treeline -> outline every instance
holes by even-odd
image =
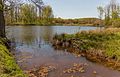
[[[6,1],[10,3],[7,3],[7,6],[3,9],[5,9],[4,13],[6,24],[7,25],[81,25],[96,26],[100,24],[101,20],[97,18],[86,18],[70,19],[54,18],[52,7],[48,5],[45,5],[43,1],[41,0],[25,0],[25,2],[24,2],[21,0],[8,0]]]
[[[120,27],[120,7],[119,3],[115,0],[111,0],[109,4],[105,6],[106,7],[100,6],[98,7],[99,17],[100,19],[104,19],[104,23],[103,24],[108,27]]]
[[[54,17],[52,8],[50,7],[52,6],[47,5],[46,6],[42,0],[31,0],[24,2],[21,0],[9,0],[9,7],[6,7],[6,9],[8,10],[4,11],[5,19],[7,25],[16,25],[23,24],[28,25],[26,24],[30,25],[29,24],[35,25],[33,24],[37,25],[35,24],[44,25],[50,25],[52,22],[53,17]]]
[[[57,25],[74,25],[72,26],[77,25],[81,25],[85,26],[83,25],[90,26],[99,26],[102,21],[103,23],[103,21],[97,18],[85,18],[71,19],[66,19],[58,18],[54,18],[53,23]],[[102,26],[102,25],[101,24],[101,26]]]
[[[70,19],[54,18],[52,7],[48,5],[45,5],[43,1],[41,0],[23,0],[26,2],[24,2],[21,0],[8,0],[6,1],[10,3],[7,3],[7,6],[4,4],[5,5],[4,10],[5,8],[4,12],[5,20],[7,25],[22,25],[20,24],[27,25],[80,25],[95,26],[99,26],[116,27],[120,27],[120,7],[119,3],[115,0],[111,0],[110,3],[104,6],[101,6],[97,7],[99,15],[99,18],[84,18]]]

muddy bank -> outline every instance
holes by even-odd
[[[21,69],[20,69],[16,63],[14,58],[12,54],[10,53],[8,49],[9,47],[6,41],[8,40],[6,39],[0,38],[0,77],[26,77],[23,73]]]
[[[100,63],[113,69],[120,70],[120,59],[119,61],[120,55],[119,49],[120,45],[120,29],[112,28],[107,28],[109,29],[105,29],[99,30],[101,29],[96,30],[86,31],[82,31],[78,33],[74,34],[69,34],[55,35],[55,37],[53,39],[52,44],[53,42],[53,47],[56,49],[60,50],[64,50],[72,53],[78,56],[79,58],[79,56],[83,56],[90,60],[91,61]]]

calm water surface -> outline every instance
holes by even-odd
[[[110,70],[110,69],[99,64],[93,63],[89,61],[82,57],[78,58],[77,58],[73,55],[67,52],[65,52],[62,50],[55,50],[52,46],[50,42],[51,40],[52,42],[52,38],[55,34],[59,34],[66,33],[71,34],[76,33],[82,30],[93,30],[97,28],[95,27],[89,27],[71,26],[12,26],[8,26],[6,27],[7,33],[7,37],[12,41],[12,45],[14,49],[15,55],[18,63],[23,70],[27,70],[44,65],[52,65],[56,67],[57,69],[53,72],[50,73],[49,77],[69,77],[72,75],[70,74],[61,74],[65,68],[70,66],[74,64],[72,63],[88,63],[89,65],[85,73],[81,73],[73,74],[77,77],[83,76],[86,77],[120,77],[120,72],[114,70]],[[94,76],[93,71],[97,71],[97,74],[95,75]]]

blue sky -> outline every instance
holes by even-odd
[[[75,18],[90,17],[97,17],[98,15],[97,10],[97,6],[101,5],[105,5],[109,3],[110,0],[42,0],[46,3],[45,4],[51,5],[49,6],[52,6],[55,17],[70,18]],[[117,1],[120,3],[120,0]]]

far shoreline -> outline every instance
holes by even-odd
[[[6,26],[84,26],[97,27],[105,27],[103,26],[96,25],[90,24],[55,24],[47,25],[35,24],[6,24]]]

